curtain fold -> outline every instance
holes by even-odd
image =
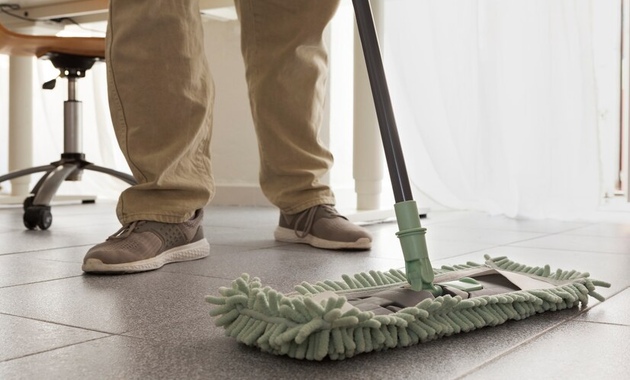
[[[598,119],[597,84],[595,75],[592,20],[593,0],[499,0],[447,1],[389,0],[386,7],[384,44],[385,63],[410,177],[416,191],[448,208],[479,210],[511,217],[572,219],[596,211],[603,191]]]

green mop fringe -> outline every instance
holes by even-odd
[[[347,301],[343,292],[369,288],[405,285],[407,281],[404,271],[393,269],[388,272],[372,271],[351,276],[342,276],[343,281],[325,281],[312,284],[304,282],[296,287],[297,294],[285,295],[262,285],[258,278],[251,278],[246,274],[233,281],[231,288],[223,287],[219,289],[221,296],[207,296],[206,301],[216,306],[209,314],[216,318],[216,325],[224,327],[228,335],[247,345],[259,347],[263,351],[299,359],[321,360],[327,357],[334,360],[344,359],[363,353],[413,345],[463,332],[468,332],[482,327],[499,325],[509,320],[520,320],[538,313],[561,310],[588,304],[588,295],[602,301],[603,297],[595,291],[595,286],[610,287],[608,283],[590,279],[588,273],[558,270],[552,273],[549,267],[532,267],[516,263],[504,257],[491,258],[486,254],[486,265],[469,262],[465,265],[447,266],[433,270],[436,275],[484,266],[538,277],[555,285],[552,289],[517,291],[503,294],[465,299],[448,295],[424,300],[414,307],[408,307],[388,315],[377,315],[354,308],[341,310]],[[331,291],[339,294],[319,302],[310,298],[316,294]]]

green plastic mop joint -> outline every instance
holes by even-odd
[[[430,291],[433,295],[437,296],[441,295],[442,291],[439,287],[433,285],[434,275],[431,263],[429,259],[425,235],[426,229],[421,226],[417,205],[415,201],[410,200],[396,203],[394,207],[397,221],[400,231],[396,233],[399,238],[405,261],[405,266],[407,278],[412,289],[418,291],[423,290]]]
[[[475,291],[483,289],[483,285],[474,279],[468,277],[464,277],[457,280],[445,282],[441,282],[440,285],[457,289],[468,292]]]

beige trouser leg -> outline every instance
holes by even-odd
[[[138,184],[127,189],[120,196],[117,211],[119,219],[123,224],[136,220],[153,220],[163,222],[181,222],[189,218],[195,210],[206,205],[212,197],[214,189],[211,171],[209,148],[211,132],[211,113],[214,91],[204,52],[203,33],[197,0],[111,0],[107,40],[108,83],[110,108],[117,139]]]
[[[165,222],[180,222],[190,217],[195,209],[202,207],[213,197],[214,188],[211,174],[209,150],[213,88],[203,49],[202,31],[197,0],[111,0],[108,36],[108,76],[111,112],[119,144],[139,184],[124,191],[120,198],[117,211],[122,224],[137,220],[153,220]],[[236,0],[242,26],[242,48],[246,66],[251,105],[259,141],[261,161],[260,182],[265,195],[284,212],[295,213],[317,204],[334,203],[334,197],[328,186],[319,183],[319,179],[328,171],[332,163],[332,155],[320,142],[317,137],[322,120],[327,72],[327,55],[322,40],[322,33],[338,6],[338,0]]]
[[[338,7],[339,0],[235,0],[242,28],[242,50],[245,63],[252,112],[258,138],[261,162],[260,181],[263,192],[270,201],[286,213],[295,213],[319,204],[335,204],[331,189],[318,181],[331,167],[333,158],[329,151],[319,142],[318,133],[322,122],[327,74],[327,53],[322,40],[323,31]]]

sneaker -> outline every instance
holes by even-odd
[[[354,250],[366,250],[371,248],[372,237],[368,231],[352,223],[346,218],[338,213],[332,205],[318,205],[297,214],[292,215],[281,213],[279,224],[274,234],[276,241],[295,243],[303,243],[319,248],[335,250],[341,249]]]
[[[153,270],[157,269],[168,263],[200,259],[209,255],[209,243],[204,237],[201,222],[203,218],[203,210],[198,210],[190,220],[182,223],[174,224],[149,221],[136,221],[124,226],[104,242],[95,246],[88,251],[84,259],[82,271],[92,273],[132,273]]]

